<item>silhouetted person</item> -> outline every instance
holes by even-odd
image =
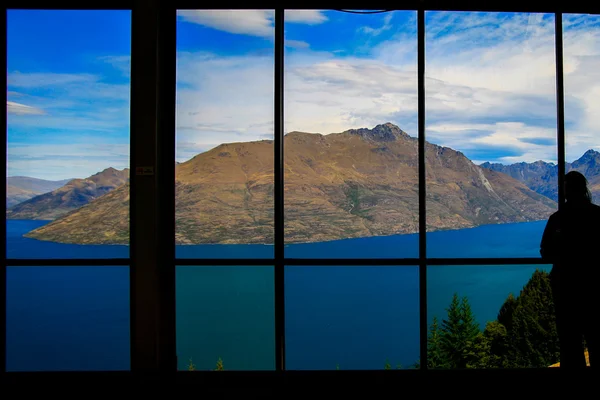
[[[544,261],[553,264],[550,275],[556,315],[556,321],[560,347],[560,368],[585,368],[586,364],[584,353],[583,338],[586,341],[590,365],[593,366],[592,359],[598,341],[597,316],[598,310],[596,297],[600,296],[600,287],[598,279],[600,264],[600,207],[593,204],[585,176],[574,170],[565,175],[565,204],[561,209],[550,216],[543,234],[540,252]]]

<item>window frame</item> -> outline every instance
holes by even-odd
[[[336,2],[320,3],[318,8],[304,2],[271,3],[272,7],[236,7],[234,2],[226,1],[217,8],[266,8],[275,10],[274,170],[275,244],[274,259],[178,259],[175,255],[175,104],[176,60],[176,11],[184,9],[200,9],[197,1],[180,0],[170,3],[164,0],[92,2],[83,7],[75,7],[61,0],[50,6],[38,1],[8,1],[1,23],[3,34],[2,60],[6,71],[6,10],[11,8],[78,9],[132,9],[130,168],[131,172],[130,203],[130,257],[122,259],[66,259],[16,260],[6,258],[6,214],[2,216],[3,229],[0,235],[0,331],[0,374],[9,375],[6,370],[6,269],[10,266],[46,266],[59,265],[82,266],[103,265],[130,266],[131,372],[157,371],[170,375],[174,373],[186,381],[213,383],[213,372],[197,372],[177,371],[175,319],[175,266],[230,265],[266,265],[275,267],[275,320],[276,370],[267,372],[242,371],[227,371],[225,379],[218,382],[260,382],[262,378],[286,375],[304,379],[310,372],[290,371],[285,369],[285,317],[284,276],[285,266],[295,267],[317,265],[337,266],[366,265],[398,267],[419,265],[420,325],[420,370],[368,371],[367,376],[426,374],[436,376],[454,371],[432,371],[427,369],[427,266],[432,265],[503,265],[526,264],[545,265],[540,258],[428,258],[426,253],[425,150],[425,11],[493,11],[554,13],[555,19],[556,93],[559,208],[564,204],[565,149],[562,15],[568,13],[599,14],[600,7],[573,0],[567,5],[543,4],[493,0],[484,5],[464,0],[454,2],[409,0],[396,10],[417,11],[419,190],[419,257],[392,259],[302,259],[286,258],[284,252],[283,190],[284,50],[284,11],[296,4],[302,8],[325,9]],[[5,157],[2,190],[6,198],[6,107],[2,113],[4,133],[2,148]],[[134,175],[135,167],[154,165],[156,174],[151,177]],[[356,376],[356,371],[332,371],[337,376]],[[5,103],[7,83],[5,73],[2,82]]]

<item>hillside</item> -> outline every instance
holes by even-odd
[[[127,182],[129,177],[129,169],[119,170],[112,168],[108,168],[85,179],[74,179],[69,181],[63,186],[50,192],[36,196],[28,200],[11,207],[6,211],[7,219],[53,220],[85,205],[91,201],[102,196]]]
[[[41,194],[57,189],[67,183],[71,179],[65,180],[53,181],[23,176],[14,176],[12,177],[7,177],[7,184],[6,188],[7,192],[6,203],[6,207],[8,208]]]
[[[390,123],[370,129],[360,129],[325,135],[292,131],[285,136],[285,236],[288,243],[332,240],[346,238],[418,232],[418,195],[417,140]],[[176,166],[176,241],[181,244],[206,243],[273,243],[273,142],[269,140],[252,142],[223,144]],[[428,143],[426,151],[428,213],[427,223],[430,230],[471,227],[483,224],[537,220],[547,218],[556,207],[553,201],[529,189],[522,183],[504,174],[476,166],[460,152]],[[31,238],[73,243],[126,243],[128,235],[124,232],[105,234],[105,226],[124,230],[123,217],[128,206],[128,190],[125,186],[112,193],[28,234]]]
[[[557,186],[558,168],[557,164],[541,161],[537,161],[532,163],[527,163],[523,162],[514,164],[506,165],[498,163],[491,163],[487,162],[480,165],[481,167],[504,173],[522,182],[531,189],[539,193],[556,201],[558,200],[558,190]],[[583,154],[580,158],[571,163],[565,163],[565,171],[577,170],[585,175],[589,182],[589,186],[595,203],[600,205],[600,152],[590,149]]]

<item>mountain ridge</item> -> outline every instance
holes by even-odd
[[[84,179],[78,178],[69,180],[66,184],[56,189],[46,193],[38,195],[30,199],[6,209],[6,215],[7,219],[53,220],[81,207],[122,185],[128,181],[129,177],[129,168],[119,170],[109,167]]]
[[[41,194],[49,192],[58,188],[67,183],[71,179],[61,180],[48,180],[24,176],[12,176],[7,177],[6,188],[7,192],[6,201],[6,209]]]
[[[555,201],[558,201],[558,165],[540,160],[530,163],[521,162],[512,164],[493,163],[487,162],[480,164],[480,167],[504,173],[524,183],[531,189]],[[594,200],[600,200],[600,152],[593,149],[588,149],[583,155],[576,160],[570,163],[565,163],[565,172],[567,173],[572,170],[578,171],[584,174],[588,180],[590,190]]]
[[[299,132],[290,132],[285,135],[284,145],[285,165],[285,243],[316,242],[358,237],[413,233],[418,232],[418,141],[392,123],[378,124],[372,129],[362,128],[327,134]],[[272,244],[274,239],[273,156],[273,140],[262,140],[251,142],[225,143],[176,165],[176,242],[180,244],[229,243]],[[555,208],[555,203],[507,175],[478,166],[458,151],[426,142],[427,218],[428,230],[467,228],[489,223],[522,222],[547,218]],[[123,224],[125,212],[128,208],[128,183],[112,192],[27,234],[31,238],[71,243],[128,243],[128,227]],[[102,226],[118,227],[108,235]],[[115,216],[108,215],[106,210],[113,210]]]

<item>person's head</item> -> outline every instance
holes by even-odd
[[[588,182],[584,175],[577,171],[571,171],[565,175],[565,198],[567,202],[591,202],[592,200],[591,192],[589,190],[587,186]]]

